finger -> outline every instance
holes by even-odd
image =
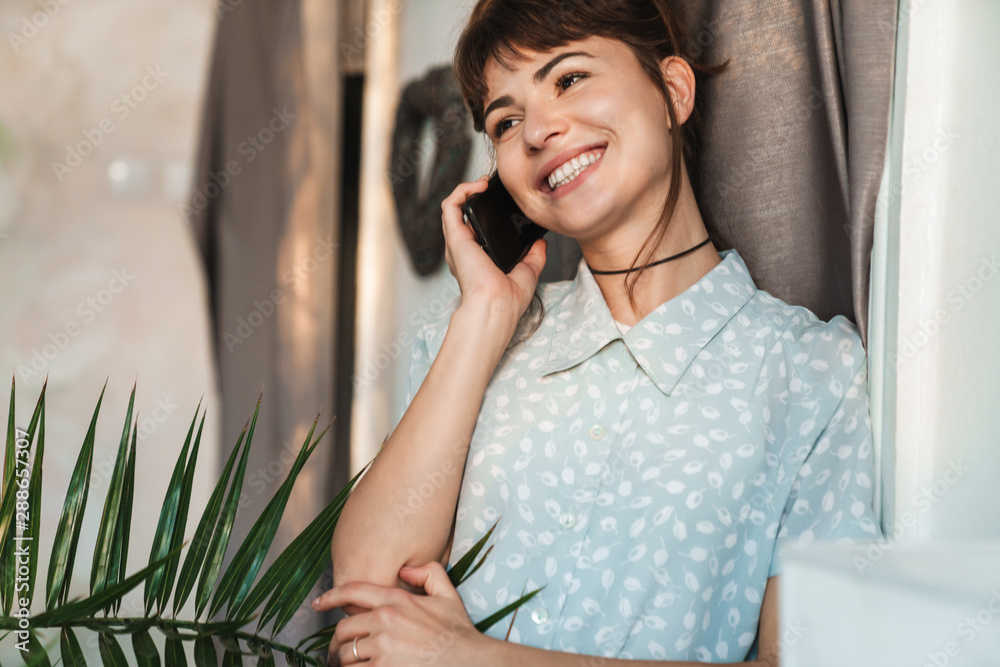
[[[444,597],[455,600],[462,601],[443,566],[439,562],[433,561],[416,568],[406,567],[402,568],[399,573],[400,578],[412,585],[422,587],[428,596]]]
[[[364,582],[351,582],[331,589],[312,601],[311,606],[316,611],[322,611],[353,604],[371,609],[388,604],[394,599],[398,593],[403,593],[398,588],[381,586]]]
[[[544,239],[537,239],[522,260],[511,270],[510,274],[511,278],[523,284],[527,287],[533,288],[537,283],[541,273],[545,265],[547,257],[547,241]]]

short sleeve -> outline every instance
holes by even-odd
[[[797,473],[779,523],[776,546],[769,576],[775,576],[781,573],[780,550],[783,541],[825,541],[848,542],[875,540],[882,536],[874,510],[874,464],[867,384],[867,360],[863,358],[860,368],[855,373],[827,424],[819,434]]]
[[[431,360],[423,326],[417,328],[416,334],[412,336],[412,342],[409,349],[409,367],[406,393],[402,405],[398,410],[393,421],[389,433],[395,430],[427,375],[431,365]]]

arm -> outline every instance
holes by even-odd
[[[396,585],[398,569],[403,566],[444,560],[469,445],[487,383],[513,332],[503,316],[480,302],[461,305],[452,316],[441,350],[403,417],[346,502],[331,543],[335,585],[352,581],[364,581],[384,585]],[[411,507],[412,492],[432,480],[435,491],[416,508]],[[405,514],[392,508],[407,508]]]
[[[463,224],[461,206],[470,194],[486,190],[486,177],[475,182],[462,184],[441,205],[447,264],[457,279],[462,294],[460,307],[452,314],[443,344],[403,417],[345,503],[331,543],[335,586],[354,581],[411,589],[397,577],[401,567],[435,562],[446,564],[450,550],[453,523],[465,462],[486,386],[515,331],[519,317],[530,301],[545,261],[545,241],[538,243],[508,275],[498,269],[479,246],[471,229]],[[419,494],[419,507],[410,507],[414,492],[430,482],[435,492]]]
[[[525,646],[496,639],[479,634],[475,641],[480,645],[474,648],[474,654],[482,657],[478,664],[488,667],[516,664],[532,665],[536,667],[627,667],[701,667],[704,663],[697,662],[629,660],[565,653]],[[780,644],[779,629],[779,577],[772,577],[768,580],[763,598],[758,629],[759,648],[757,661],[734,663],[745,667],[780,667],[780,658],[783,648]]]

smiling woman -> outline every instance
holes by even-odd
[[[827,323],[758,289],[738,251],[713,245],[686,171],[696,117],[697,73],[710,71],[686,59],[687,39],[666,2],[606,0],[570,4],[535,0],[481,0],[474,9],[456,50],[455,69],[476,128],[490,137],[500,179],[528,218],[579,242],[583,255],[575,280],[538,285],[547,242],[540,242],[506,275],[485,254],[461,219],[464,200],[486,188],[487,178],[461,185],[442,203],[447,262],[461,289],[461,302],[422,328],[411,350],[410,405],[346,505],[333,538],[334,586],[314,608],[345,607],[352,616],[339,624],[330,651],[344,664],[393,662],[427,654],[443,634],[453,639],[450,653],[433,653],[436,665],[580,665],[579,654],[601,656],[586,664],[728,662],[777,664],[781,649],[777,604],[781,539],[862,541],[880,536],[872,507],[872,455],[864,349],[855,325],[840,315]],[[487,562],[456,591],[443,574],[498,519],[497,540]],[[471,624],[536,587],[542,590],[521,613],[479,635]],[[442,483],[405,520],[387,511],[432,475]]]

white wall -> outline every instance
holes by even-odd
[[[898,222],[890,216],[889,225],[898,224],[898,314],[896,338],[896,394],[895,423],[896,487],[895,516],[911,512],[919,522],[903,537],[917,540],[1000,539],[1000,484],[1000,437],[996,423],[1000,399],[1000,177],[1000,127],[1000,94],[997,65],[1000,60],[1000,5],[992,0],[922,0],[903,6],[909,32],[901,145],[894,146],[893,184],[898,192]]]

